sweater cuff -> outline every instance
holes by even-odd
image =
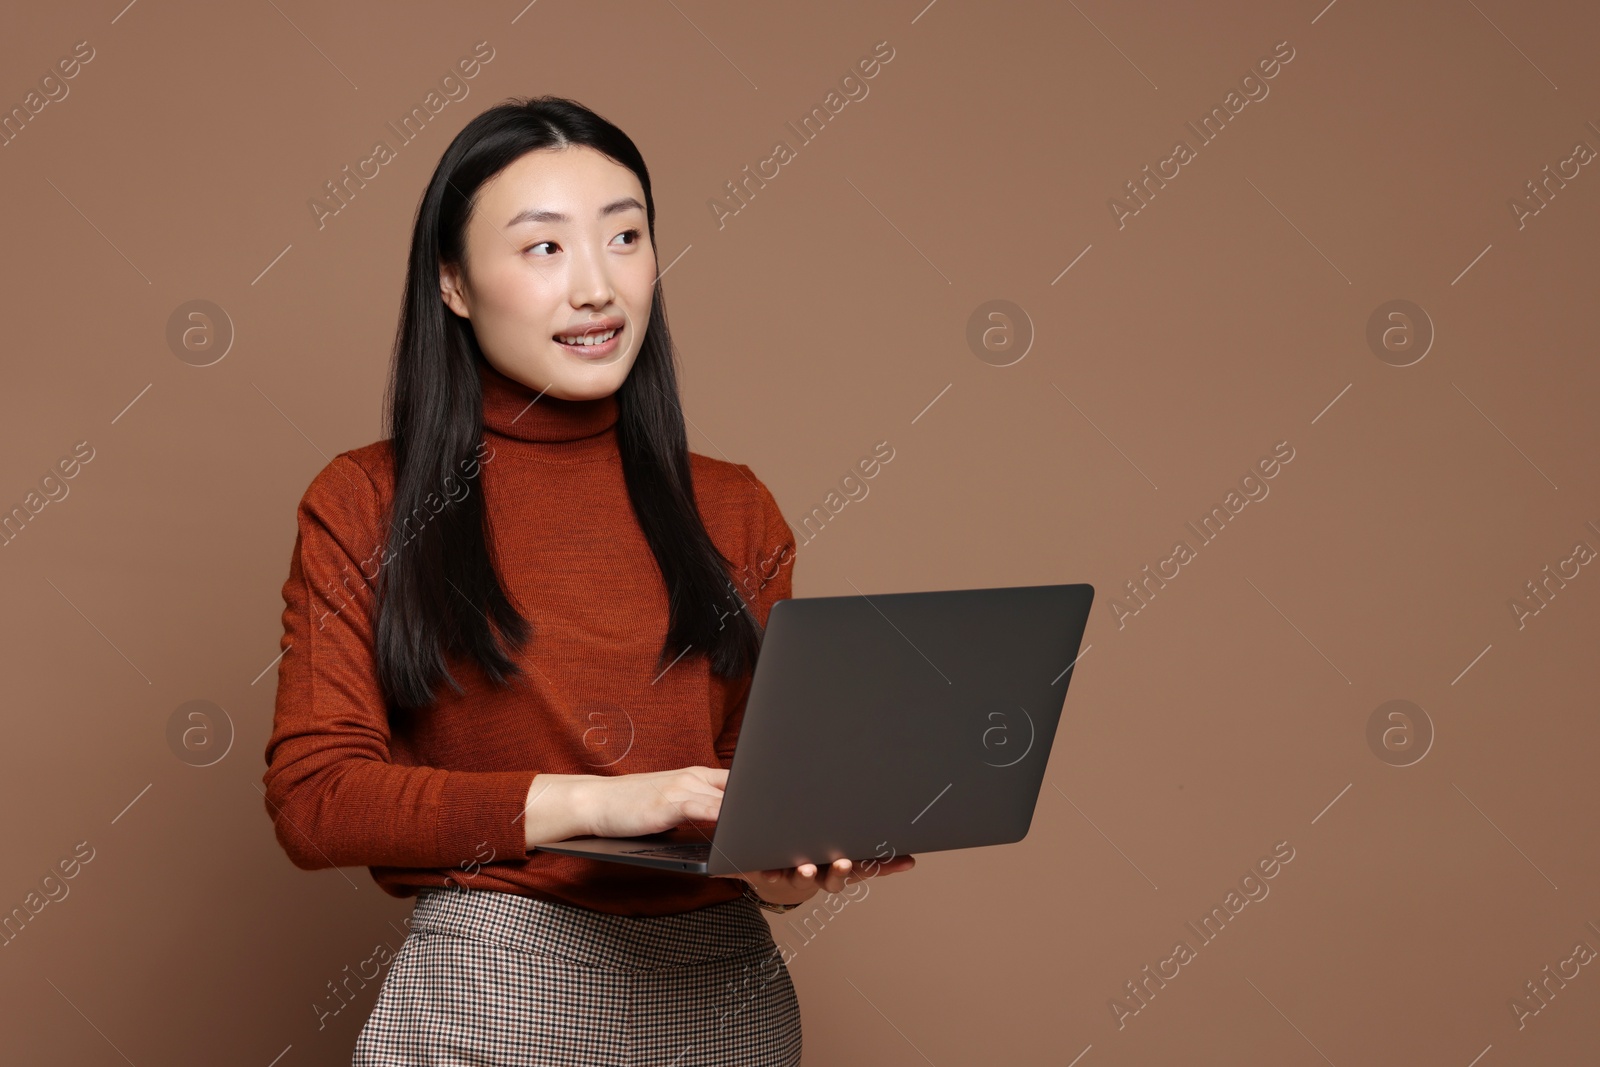
[[[522,815],[536,771],[473,771],[447,770],[440,796],[436,825],[436,851],[454,862],[520,861],[526,858],[526,832]],[[486,860],[482,854],[485,847],[493,850],[493,858]]]

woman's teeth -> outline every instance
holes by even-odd
[[[618,331],[614,329],[598,334],[591,334],[572,337],[557,337],[558,341],[565,344],[577,346],[589,346],[601,344],[612,338]]]

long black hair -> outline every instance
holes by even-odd
[[[445,660],[454,654],[476,662],[498,687],[522,672],[494,635],[519,650],[532,636],[532,625],[511,602],[496,570],[496,555],[481,488],[457,498],[450,490],[471,467],[483,438],[481,354],[472,326],[446,306],[440,292],[440,264],[465,267],[465,232],[480,186],[527,152],[576,145],[591,147],[635,173],[643,189],[653,250],[655,209],[647,167],[633,141],[615,125],[570,99],[544,96],[508,101],[484,111],[465,126],[445,151],[421,199],[415,221],[386,401],[386,417],[394,463],[394,492],[385,553],[376,588],[375,653],[380,684],[391,708],[414,710],[431,704],[440,678],[462,693]],[[695,502],[672,345],[658,276],[647,327],[635,363],[616,394],[619,413],[615,431],[632,510],[661,570],[671,612],[657,667],[690,651],[708,657],[714,673],[732,679],[751,667],[760,645],[761,629],[729,577],[729,562],[710,540]]]

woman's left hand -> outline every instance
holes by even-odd
[[[797,867],[751,872],[713,875],[712,877],[743,878],[761,898],[775,904],[799,904],[809,899],[820,889],[830,893],[840,892],[849,876],[856,870],[850,859],[838,859],[827,868],[820,869],[815,863],[806,863]],[[867,860],[862,869],[868,872],[860,877],[875,877],[910,870],[916,865],[914,855],[894,856],[886,861]]]

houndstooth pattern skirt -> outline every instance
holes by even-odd
[[[800,1062],[802,1034],[798,999],[786,965],[757,904],[742,897],[685,913],[654,917],[620,916],[503,892],[428,888],[418,893],[409,934],[394,958],[354,1049],[353,1067],[574,1067],[673,1067],[794,1065]]]

